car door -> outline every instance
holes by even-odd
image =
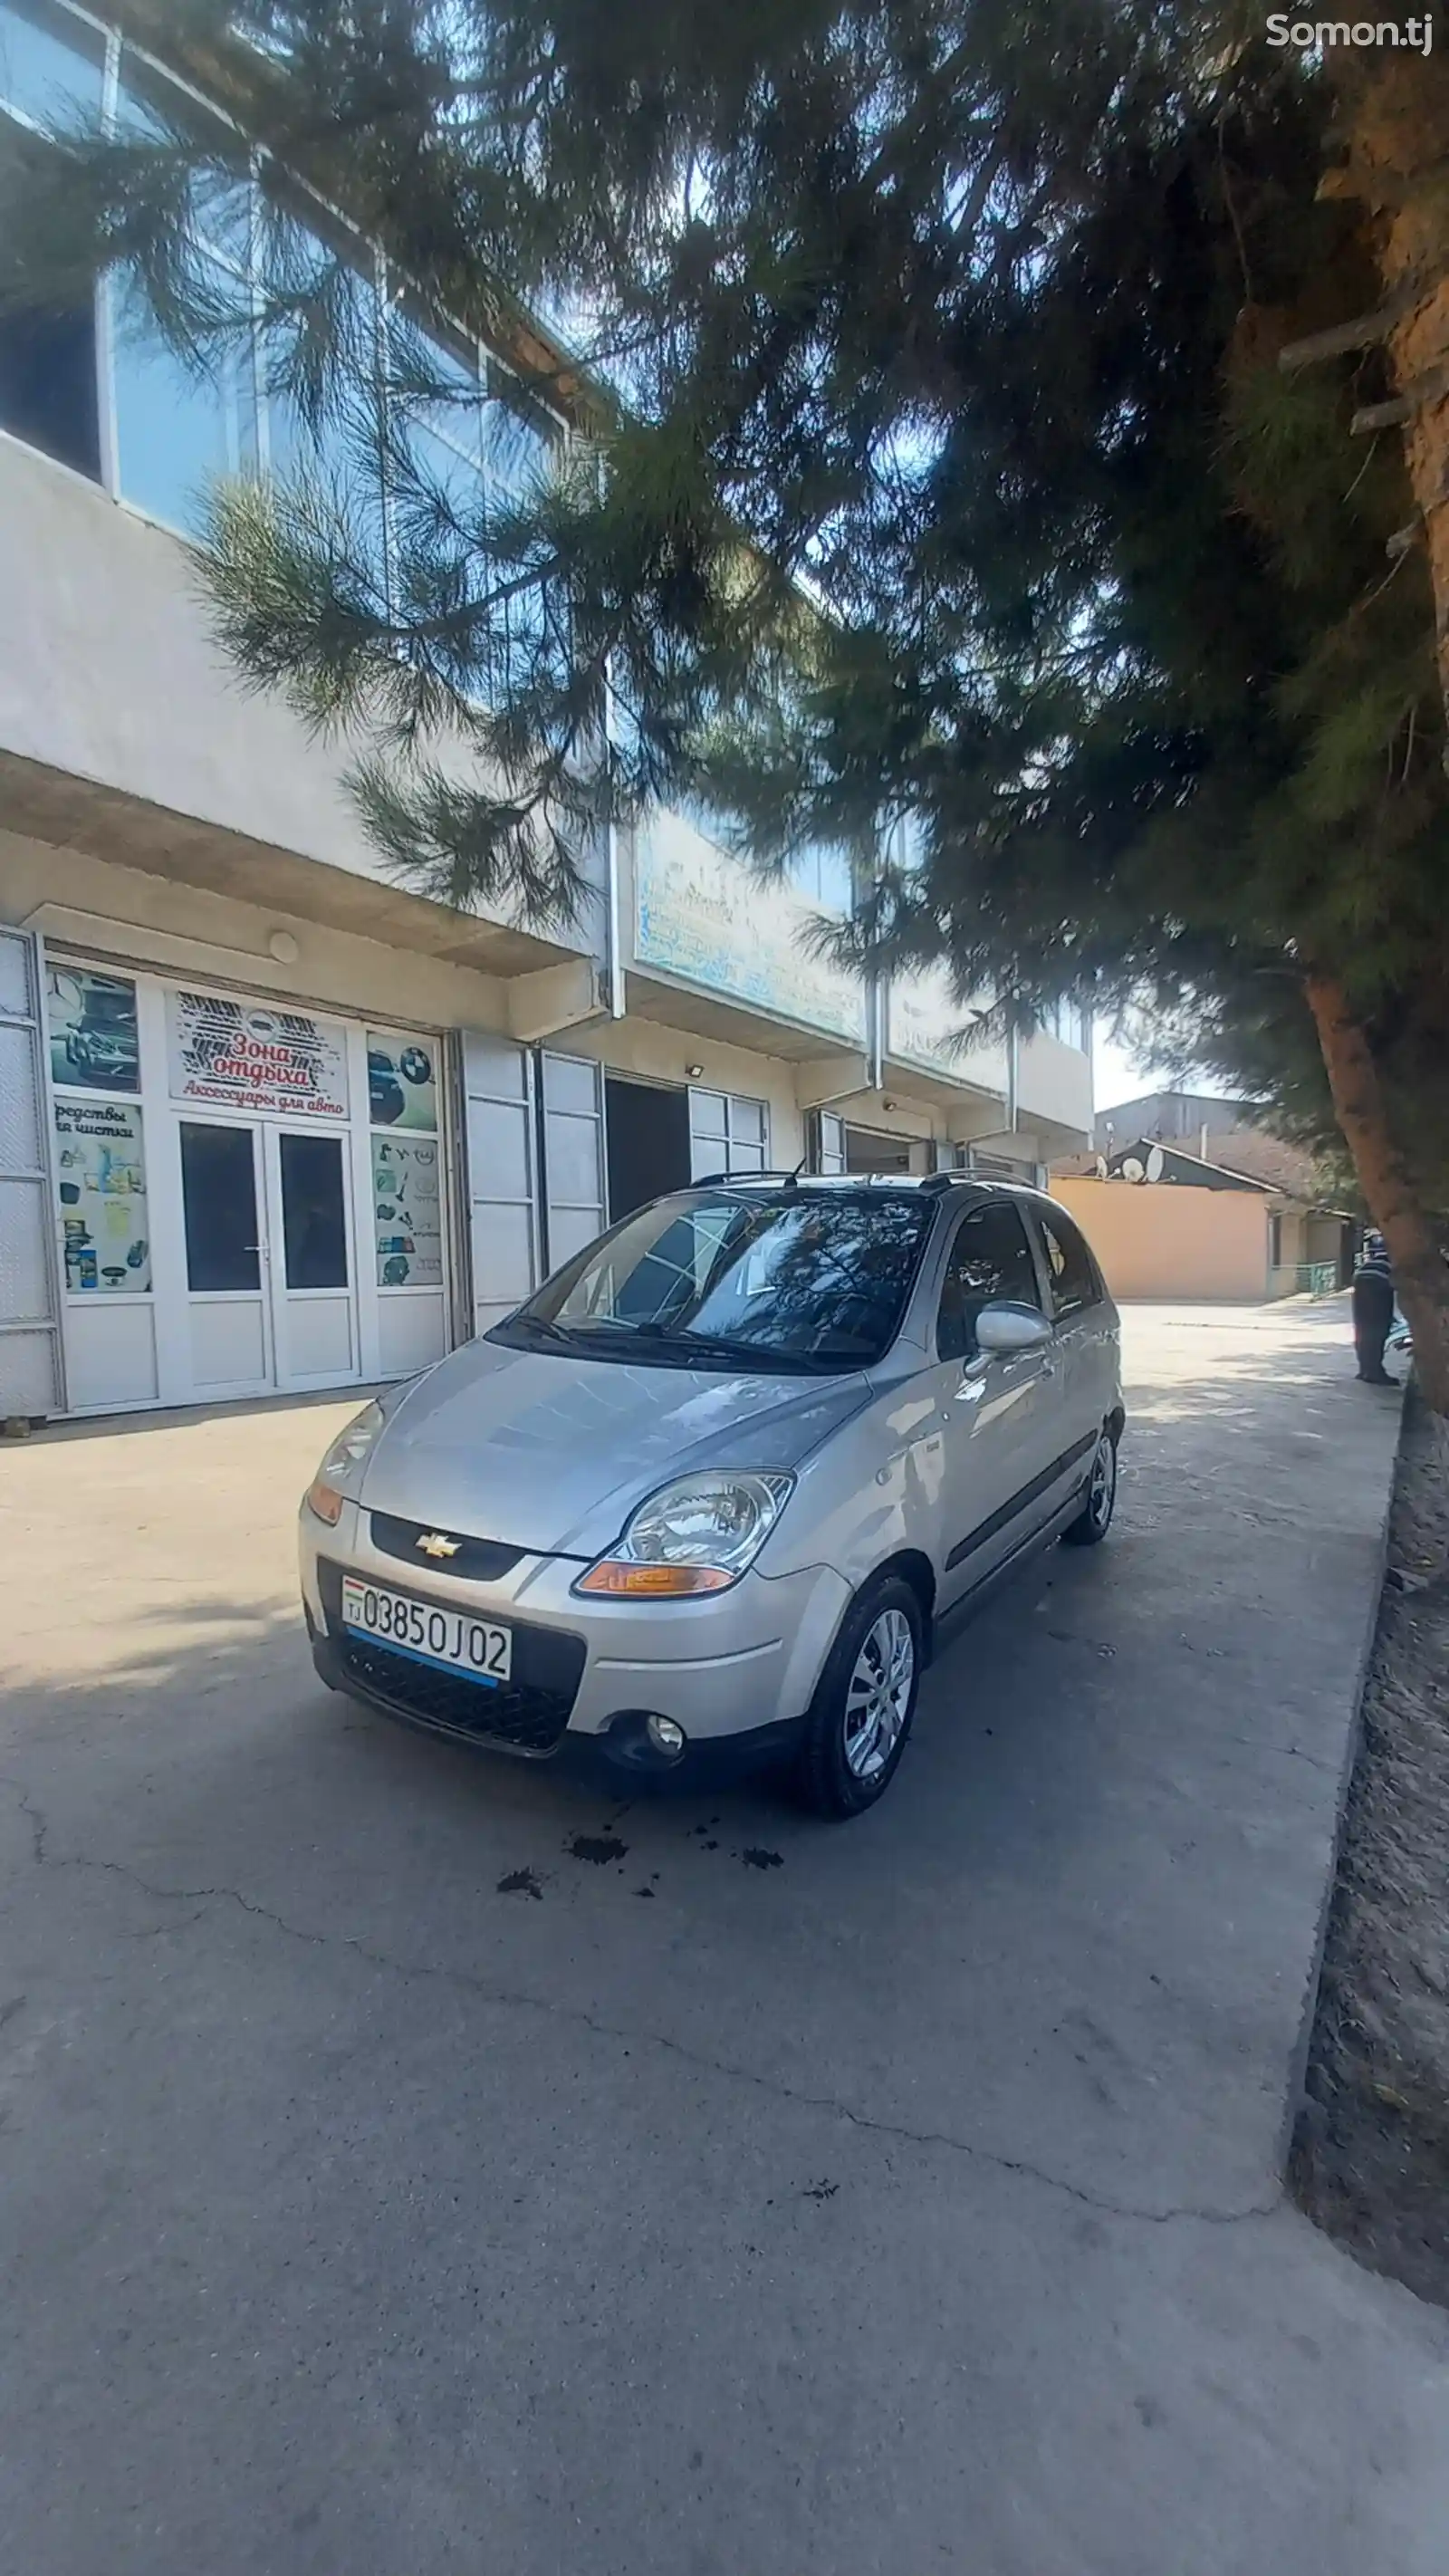
[[[949,1247],[936,1322],[937,1376],[943,1456],[940,1600],[943,1607],[961,1597],[1009,1556],[1050,1508],[1041,1500],[1058,1443],[1053,1394],[1056,1362],[1054,1346],[1011,1356],[988,1356],[978,1351],[974,1322],[983,1305],[1005,1299],[1043,1309],[1041,1278],[1021,1211],[1006,1195],[980,1202],[961,1217]]]
[[[1067,1478],[1081,1472],[1117,1399],[1118,1353],[1115,1315],[1091,1251],[1073,1219],[1057,1206],[1037,1201],[1030,1206],[1029,1219],[1042,1252],[1049,1315],[1053,1322],[1058,1375],[1055,1414]]]

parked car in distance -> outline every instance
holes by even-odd
[[[818,1813],[846,1818],[876,1802],[901,1762],[935,1623],[1051,1540],[1095,1545],[1112,1522],[1122,1410],[1117,1314],[1084,1237],[1057,1204],[1031,1190],[943,1175],[921,1182],[763,1176],[706,1181],[637,1210],[581,1252],[485,1336],[369,1405],[330,1447],[301,1507],[301,1584],[316,1665],[325,1682],[427,1730],[539,1761],[587,1754],[620,1778],[711,1773],[784,1758]]]

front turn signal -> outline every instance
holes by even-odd
[[[712,1593],[729,1587],[735,1578],[722,1568],[700,1565],[656,1563],[635,1563],[624,1559],[604,1560],[595,1564],[573,1587],[577,1593],[617,1597],[670,1598]]]
[[[311,1512],[326,1525],[335,1526],[340,1519],[344,1497],[337,1489],[325,1483],[319,1478],[309,1487],[306,1499]]]

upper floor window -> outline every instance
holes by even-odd
[[[1091,1048],[1091,1015],[1069,999],[1060,998],[1045,1008],[1042,1014],[1043,1031],[1076,1050],[1086,1052]]]
[[[93,480],[100,480],[102,468],[95,301],[88,295],[72,308],[9,309],[0,314],[0,428]],[[99,112],[103,95],[104,41],[98,31],[41,0],[0,0],[0,152],[8,156],[41,155],[48,149],[41,132],[48,123]]]
[[[853,899],[851,862],[847,853],[831,845],[813,844],[792,857],[789,873],[791,884],[825,911],[843,915],[851,912]]]
[[[82,112],[97,115],[102,103],[105,45],[99,30],[42,0],[0,0],[0,103],[20,120],[42,130]]]

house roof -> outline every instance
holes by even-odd
[[[1234,1130],[1219,1139],[1223,1159],[1205,1158],[1171,1141],[1145,1136],[1119,1146],[1107,1162],[1108,1178],[1123,1178],[1123,1165],[1131,1159],[1146,1167],[1151,1154],[1161,1154],[1163,1177],[1210,1188],[1247,1190],[1263,1196],[1290,1199],[1302,1206],[1338,1216],[1347,1212],[1330,1207],[1314,1188],[1312,1160],[1300,1150],[1253,1131]],[[1101,1157],[1084,1154],[1066,1158],[1052,1168],[1061,1175],[1093,1176]]]

